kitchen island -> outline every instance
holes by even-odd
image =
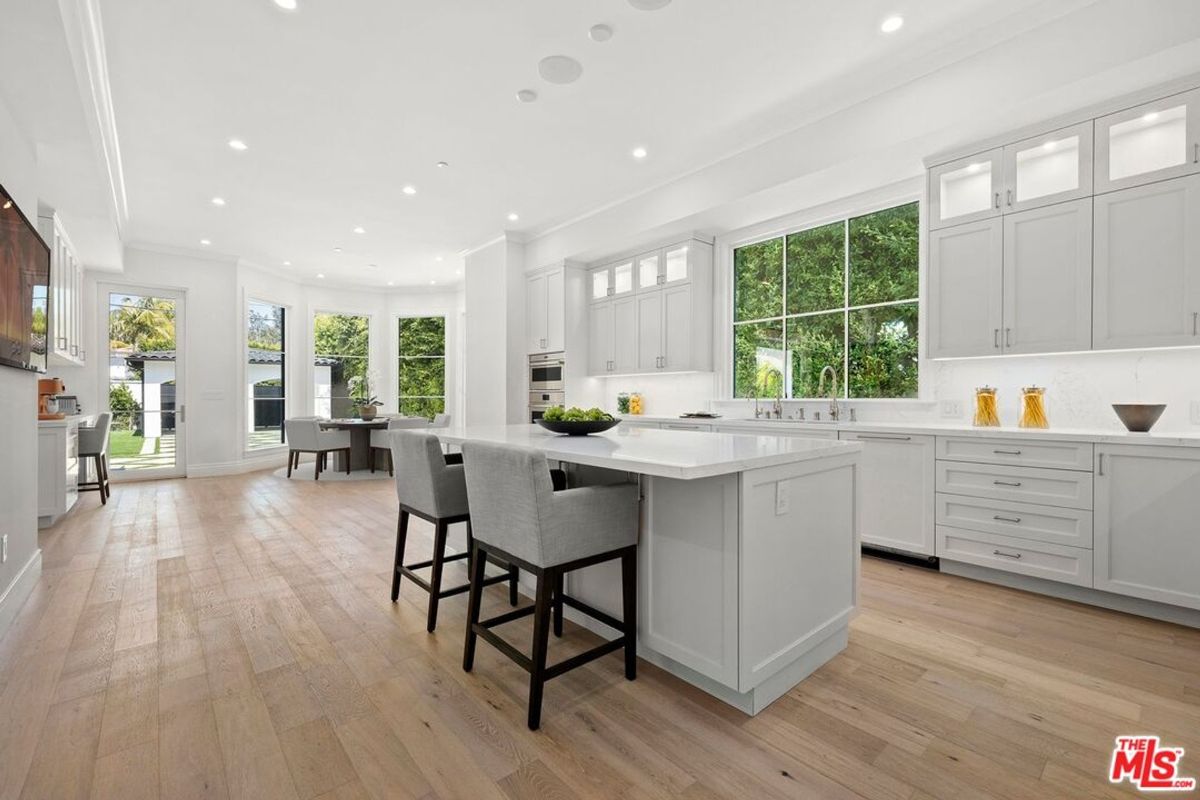
[[[641,485],[642,501],[639,548],[638,655],[750,715],[756,714],[846,647],[849,620],[856,606],[859,556],[857,498],[860,443],[764,436],[670,431],[620,426],[604,434],[584,437],[557,436],[535,425],[451,428],[435,431],[444,444],[485,441],[535,447],[567,468],[573,486],[634,480]],[[568,575],[567,593],[620,617],[620,567],[604,563]],[[571,618],[607,637],[611,632],[580,615]]]

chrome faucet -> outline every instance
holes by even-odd
[[[830,405],[829,408],[829,416],[832,421],[838,421],[840,418],[840,409],[837,401],[838,383],[838,375],[836,370],[833,366],[827,365],[822,370],[820,374],[818,392],[819,395],[824,394],[825,381],[828,374],[832,379],[829,394]]]
[[[782,402],[783,392],[782,381],[777,391],[777,395],[773,404],[773,411],[775,419],[783,419],[783,411]]]

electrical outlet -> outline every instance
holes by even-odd
[[[5,563],[8,557],[8,535],[6,534],[0,537],[0,564]]]
[[[1190,420],[1193,425],[1200,425],[1200,401],[1192,401],[1190,405]]]
[[[790,509],[790,494],[787,482],[783,481],[779,481],[776,485],[776,493],[775,512],[777,516],[789,513]]]
[[[960,401],[954,400],[943,400],[940,405],[941,418],[960,418],[962,415],[962,405]]]

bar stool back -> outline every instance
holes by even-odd
[[[437,437],[422,430],[389,430],[399,512],[391,596],[392,603],[398,600],[401,577],[406,577],[430,595],[426,630],[435,631],[440,599],[468,591],[470,583],[442,589],[443,566],[446,562],[467,559],[470,575],[472,532],[463,468],[461,464],[448,463]],[[405,565],[403,561],[410,516],[416,516],[433,524],[435,528],[434,545],[431,559]],[[456,523],[467,523],[467,548],[465,552],[446,556],[449,525]],[[478,577],[481,586],[509,581],[510,603],[517,603],[517,570],[514,565],[504,574],[490,578]],[[429,580],[423,579],[415,570],[431,568]]]
[[[585,487],[555,492],[544,453],[534,449],[470,441],[463,445],[466,482],[472,508],[474,540],[473,577],[482,576],[488,557],[498,557],[537,576],[536,605],[480,621],[481,587],[471,589],[463,666],[466,671],[472,670],[477,636],[484,639],[530,673],[528,728],[539,728],[544,682],[623,647],[626,679],[636,678],[636,548],[638,536],[639,489],[636,484]],[[562,577],[567,572],[614,559],[622,560],[623,617],[622,621],[562,593]],[[615,629],[623,635],[597,647],[553,665],[546,666],[551,615],[557,635],[561,635],[563,605],[571,607]],[[530,614],[534,615],[532,657],[527,656],[499,637],[492,628]]]
[[[430,427],[429,421],[423,417],[412,417],[396,416],[388,419],[386,429],[374,430],[370,431],[370,471],[374,473],[376,465],[376,450],[382,450],[387,453],[388,474],[394,476],[394,462],[391,451],[391,442],[390,433],[395,430]]]
[[[93,459],[96,481],[78,482],[79,491],[99,491],[103,505],[111,495],[108,469],[107,450],[111,428],[112,416],[110,412],[104,412],[98,416],[94,425],[80,427],[78,433],[78,455],[81,462],[88,458]]]

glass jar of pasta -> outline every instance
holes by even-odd
[[[1045,404],[1045,387],[1030,386],[1022,388],[1022,411],[1019,426],[1023,428],[1032,428],[1045,429],[1049,427]]]
[[[973,424],[978,427],[999,427],[1001,423],[998,412],[997,401],[997,391],[995,387],[984,386],[976,389],[976,400]]]

